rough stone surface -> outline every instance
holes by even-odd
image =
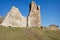
[[[30,14],[28,16],[28,27],[40,27],[40,21],[41,23],[40,16],[40,6],[36,6],[35,2],[33,0],[32,3],[30,5]]]
[[[19,11],[19,9],[13,6],[10,11],[9,13],[8,11],[8,13],[2,24],[2,25],[7,26],[20,27],[26,27],[26,17],[23,17]]]

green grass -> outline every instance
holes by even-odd
[[[22,28],[10,27],[0,27],[0,40],[60,40],[60,31],[54,31],[48,30],[44,30],[40,28],[35,28],[37,27],[33,28],[31,28],[25,27],[27,28]]]

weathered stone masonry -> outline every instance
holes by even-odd
[[[8,13],[1,25],[7,26],[18,27],[40,27],[41,23],[40,12],[40,6],[37,6],[33,0],[31,4],[30,3],[30,8],[29,12],[28,17],[23,17],[20,12],[19,9],[13,6],[9,12]]]
[[[40,6],[36,6],[35,2],[33,0],[32,3],[30,5],[30,12],[28,16],[28,27],[39,27],[40,25],[40,20],[41,22],[40,17]]]

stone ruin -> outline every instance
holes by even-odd
[[[11,10],[9,11],[2,24],[2,25],[6,26],[10,26],[19,27],[20,26],[21,27],[25,27],[26,25],[26,17],[23,17],[19,11],[19,9],[13,6]]]
[[[18,8],[17,8],[13,6],[6,16],[2,23],[0,24],[7,27],[9,26],[14,27],[40,27],[41,23],[40,14],[40,6],[37,6],[33,0],[32,3],[31,2],[30,7],[28,17],[26,17],[22,16],[22,15]]]
[[[36,6],[35,2],[33,1],[30,5],[30,12],[28,16],[28,27],[39,27],[40,25],[41,20],[40,19],[40,6]]]
[[[54,24],[50,25],[49,26],[49,30],[54,30],[55,31],[59,30],[59,26]]]

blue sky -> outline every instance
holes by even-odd
[[[34,0],[38,6],[39,4],[41,8],[41,22],[43,26],[47,26],[51,24],[55,24],[60,26],[60,0]],[[29,4],[33,1],[31,0],[0,0],[0,16],[1,16],[5,17],[6,15],[10,10],[12,6],[16,6],[18,9],[19,7],[19,9],[23,16],[27,16],[29,12]]]

